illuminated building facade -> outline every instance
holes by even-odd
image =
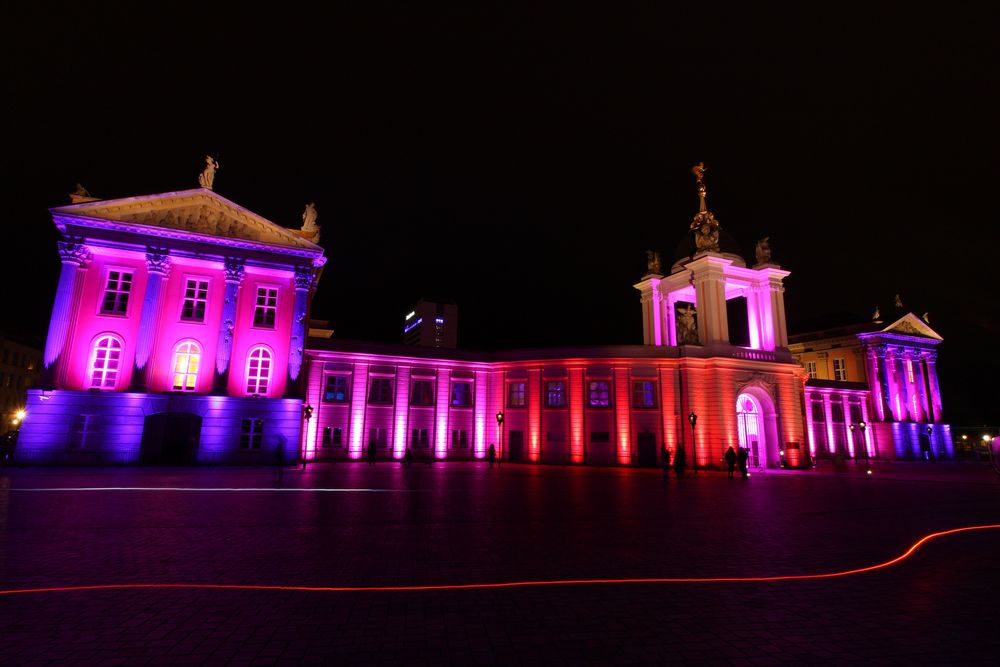
[[[50,211],[61,236],[59,249],[62,265],[44,354],[42,388],[31,390],[15,457],[22,463],[271,462],[280,443],[297,457],[302,410],[300,392],[310,297],[324,260],[322,249],[296,232],[271,223],[206,188],[115,200],[85,200]]]
[[[898,310],[888,325],[878,316],[870,322],[797,335],[791,338],[789,349],[806,371],[805,402],[807,437],[812,455],[819,457],[862,457],[860,422],[865,422],[864,439],[868,457],[911,459],[950,458],[954,455],[950,426],[943,421],[941,394],[936,371],[937,347],[943,339],[925,320],[910,312]]]
[[[331,339],[329,329],[317,328],[307,344],[310,298],[324,261],[314,209],[300,230],[282,228],[217,195],[209,188],[106,201],[88,199],[52,210],[63,263],[43,359],[44,379],[40,389],[31,390],[15,460],[25,463],[272,463],[279,447],[293,460],[357,460],[373,449],[381,459],[401,459],[409,449],[418,460],[484,459],[492,443],[505,460],[562,464],[657,465],[663,450],[684,450],[689,466],[720,467],[727,447],[746,447],[752,467],[805,467],[817,453],[858,450],[851,436],[835,426],[848,418],[873,424],[865,436],[870,456],[907,454],[927,421],[944,436],[932,350],[941,339],[922,322],[905,317],[886,328],[850,334],[863,351],[848,357],[853,365],[835,364],[836,379],[810,378],[789,348],[782,289],[789,272],[772,262],[766,240],[757,244],[757,262],[748,267],[705,205],[704,183],[696,167],[701,205],[674,263],[665,271],[653,252],[637,288],[642,315],[643,345],[472,353],[445,345],[387,345]],[[728,304],[746,308],[747,345],[731,344]],[[408,318],[457,316],[426,301],[427,312]],[[814,351],[791,346],[807,369]],[[944,444],[931,449],[937,455],[951,455]]]

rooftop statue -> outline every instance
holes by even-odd
[[[704,175],[707,169],[702,161],[691,169],[692,174],[695,175],[699,198],[699,211],[695,216],[689,228],[695,235],[695,242],[697,251],[720,252],[718,240],[720,225],[711,212],[707,209],[706,200],[707,190],[704,180]]]
[[[925,311],[923,314],[922,319],[923,319],[925,323],[929,324],[929,312]]]
[[[77,182],[75,190],[72,194],[75,196],[84,197],[91,197],[91,195],[87,189],[81,184]]]
[[[74,192],[70,193],[69,198],[72,204],[89,202],[93,201],[97,201],[97,198],[93,197],[85,187],[81,184],[77,182]]]
[[[662,268],[661,259],[659,253],[652,251],[646,251],[647,259],[647,274],[658,274],[662,275]]]
[[[755,248],[756,260],[757,264],[767,264],[771,262],[771,250],[769,244],[769,237],[765,237],[757,241]]]
[[[880,310],[878,305],[876,305],[875,309],[872,315],[872,320],[875,321],[879,321],[881,318]]]
[[[900,294],[897,293],[895,296],[894,307],[898,309],[902,309],[904,307],[901,298]]]
[[[213,189],[215,173],[220,167],[219,163],[211,156],[207,154],[206,159],[206,166],[201,174],[199,174],[198,181],[200,186],[207,189]]]
[[[316,229],[317,212],[314,202],[310,202],[305,207],[302,217],[303,222],[302,231],[312,231]]]

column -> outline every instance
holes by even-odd
[[[899,410],[897,417],[897,421],[911,421],[910,410],[910,406],[908,402],[907,379],[906,372],[904,367],[902,351],[897,349],[894,353],[892,366],[895,370],[894,374],[895,380],[895,402]]]
[[[912,360],[914,366],[915,382],[917,389],[917,394],[922,413],[922,420],[928,422],[933,422],[933,416],[930,404],[930,398],[926,382],[926,374],[923,362],[923,356],[917,353]]]
[[[930,402],[933,415],[933,421],[938,424],[943,420],[942,413],[943,413],[941,396],[936,369],[936,352],[931,352],[924,356],[924,360],[926,368],[928,383],[930,390]]]
[[[654,336],[653,316],[652,307],[652,295],[650,291],[644,290],[641,294],[640,299],[642,311],[643,323],[643,344],[648,346],[655,345]]]
[[[86,267],[92,257],[90,250],[81,243],[82,239],[68,239],[64,241],[58,241],[58,248],[62,264],[45,347],[43,368],[47,377],[42,386],[56,386],[60,368],[56,362],[61,359],[70,327],[72,323],[76,301],[74,297],[78,280],[79,269]]]
[[[746,299],[748,323],[749,341],[749,347],[753,349],[766,349],[764,345],[765,337],[762,331],[761,310],[759,305],[760,287],[755,284],[747,288],[744,294]]]
[[[849,399],[849,395],[845,393],[841,396],[844,419],[844,423],[842,426],[846,432],[847,445],[849,454],[851,458],[855,458],[856,454],[856,447],[854,439],[854,434],[850,428],[851,420],[851,415]]]
[[[705,262],[694,271],[699,338],[703,344],[719,343],[728,344],[728,319],[725,300],[725,276],[722,268]]]
[[[299,392],[299,380],[304,354],[308,324],[308,315],[309,293],[315,282],[315,272],[312,266],[306,267],[296,267],[294,278],[295,299],[294,304],[291,336],[289,348],[288,367],[288,381],[286,387],[286,396],[297,396]]]
[[[828,453],[833,454],[836,452],[836,441],[834,437],[834,430],[832,414],[832,405],[831,396],[828,392],[822,394],[825,419],[825,424],[827,431],[827,445]]]
[[[152,371],[150,362],[158,335],[158,325],[160,313],[162,309],[163,285],[169,275],[171,267],[171,260],[166,249],[148,248],[146,254],[147,282],[141,310],[133,372],[130,391],[137,392],[146,392],[149,388],[149,382]]]
[[[227,258],[225,262],[225,288],[223,308],[220,324],[216,356],[215,373],[213,383],[213,393],[220,394],[228,393],[229,368],[233,340],[235,333],[235,326],[240,288],[245,276],[245,268],[242,260]]]
[[[894,421],[893,413],[891,407],[891,400],[890,387],[888,375],[888,365],[886,361],[886,350],[885,346],[878,346],[871,348],[872,352],[875,356],[877,375],[877,388],[879,396],[875,403],[880,404],[879,411],[882,421]]]

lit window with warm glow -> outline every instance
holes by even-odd
[[[247,381],[246,390],[247,395],[254,395],[267,396],[272,366],[272,356],[270,350],[263,346],[252,348],[248,356],[246,374]]]
[[[275,324],[278,291],[277,288],[267,287],[258,287],[254,313],[253,326],[261,328],[274,328]]]
[[[116,270],[109,270],[101,306],[101,314],[127,315],[128,304],[132,283],[132,272]]]
[[[106,335],[100,337],[96,340],[92,351],[89,371],[90,381],[90,387],[105,390],[114,390],[116,385],[121,363],[122,353],[122,341],[114,336]]]
[[[526,384],[523,382],[512,382],[508,384],[508,397],[507,406],[510,408],[523,408],[526,404]]]
[[[201,348],[195,341],[183,341],[175,347],[173,367],[173,390],[178,391],[195,391],[200,364]]]
[[[911,359],[906,359],[907,378],[910,383],[914,383],[914,377],[913,364]]]
[[[208,281],[204,279],[187,279],[181,316],[182,320],[194,322],[204,322],[207,303],[208,289]]]
[[[834,379],[838,381],[846,381],[847,379],[846,358],[834,358],[833,361]]]
[[[817,363],[814,361],[807,361],[805,364],[805,368],[807,372],[810,379],[817,379]]]
[[[588,403],[589,407],[610,407],[610,382],[605,380],[600,381],[590,381],[588,384]]]

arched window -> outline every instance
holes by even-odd
[[[263,346],[257,346],[250,350],[247,361],[246,378],[246,395],[257,395],[266,396],[268,392],[272,366],[272,355],[269,349]]]
[[[174,353],[173,372],[173,390],[178,391],[195,391],[200,363],[201,350],[199,344],[193,341],[183,341],[176,346]]]
[[[122,359],[122,340],[112,335],[104,335],[97,338],[94,344],[89,369],[90,387],[103,390],[115,390]]]

